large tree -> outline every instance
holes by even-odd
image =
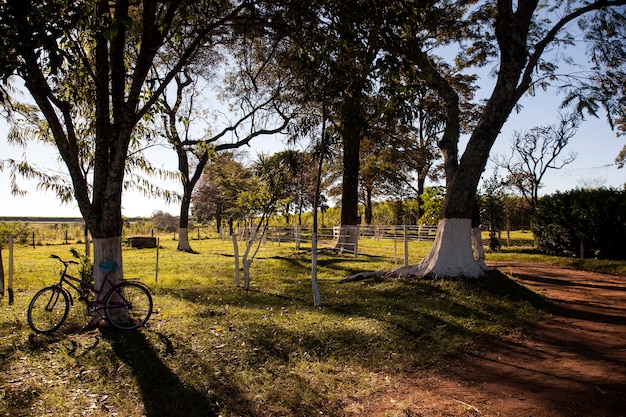
[[[569,116],[561,115],[559,124],[534,127],[527,131],[523,132],[518,131],[514,132],[510,156],[497,155],[493,160],[497,167],[503,168],[507,173],[506,184],[519,192],[533,209],[537,206],[539,199],[539,191],[546,173],[551,169],[560,169],[574,161],[577,155],[573,152],[566,156],[561,155],[564,149],[575,135],[580,121],[578,116],[574,114]]]
[[[114,282],[122,277],[122,197],[125,170],[129,147],[135,127],[148,114],[167,85],[195,54],[199,47],[215,36],[222,36],[228,23],[242,12],[246,3],[174,0],[165,2],[153,0],[131,2],[127,0],[87,0],[71,2],[48,0],[8,0],[1,5],[0,39],[2,43],[0,56],[4,79],[14,75],[23,79],[27,89],[47,121],[55,144],[67,168],[73,184],[72,191],[94,241],[94,266],[104,261],[115,261],[121,268],[111,277]],[[93,97],[92,104],[95,123],[93,178],[87,177],[81,168],[80,137],[76,135],[76,125],[80,124],[81,113],[74,108],[73,96],[85,97],[89,94]],[[156,58],[165,51],[176,51],[167,67],[155,66]],[[96,288],[100,288],[104,282],[102,272],[96,267],[94,272]],[[198,19],[189,16],[203,16]]]
[[[576,3],[566,1],[543,4],[536,0],[497,0],[492,2],[468,4],[464,11],[459,2],[439,2],[435,6],[440,12],[437,32],[426,32],[422,24],[422,16],[414,10],[411,3],[402,3],[400,15],[413,16],[392,27],[395,44],[406,63],[417,69],[429,86],[438,92],[445,106],[446,128],[439,145],[444,157],[447,191],[437,237],[429,256],[419,264],[398,270],[397,274],[478,277],[484,275],[484,266],[474,258],[471,245],[471,233],[474,196],[493,145],[501,129],[522,96],[534,87],[545,86],[552,80],[559,80],[557,49],[574,43],[575,36],[569,32],[574,24],[584,22],[579,27],[605,33],[595,38],[599,43],[591,45],[590,51],[602,49],[613,57],[609,61],[591,57],[598,69],[623,68],[625,60],[624,49],[624,0],[604,0]],[[469,137],[465,150],[459,159],[459,148],[461,111],[459,95],[450,80],[449,65],[443,65],[436,55],[436,47],[462,38],[462,51],[455,61],[466,69],[474,65],[483,65],[494,61],[497,68],[495,82],[483,105],[479,118]],[[588,85],[594,84],[594,79],[589,79]]]
[[[212,155],[217,152],[238,148],[249,144],[255,137],[280,133],[288,124],[291,117],[281,111],[277,103],[279,95],[277,91],[259,98],[259,94],[252,94],[248,92],[240,97],[241,104],[236,107],[244,114],[239,114],[238,120],[229,123],[218,132],[213,133],[211,128],[201,116],[195,100],[200,92],[197,82],[202,82],[198,76],[193,77],[186,71],[175,77],[176,85],[173,103],[169,103],[166,93],[162,101],[163,124],[166,138],[177,154],[179,175],[183,191],[180,209],[178,250],[192,251],[188,237],[189,213],[193,191]],[[205,130],[198,136],[194,136],[193,128]],[[239,78],[237,82],[244,85],[245,81]]]
[[[353,251],[356,235],[347,232],[361,222],[358,212],[359,195],[360,145],[367,132],[369,118],[367,102],[374,89],[374,81],[376,77],[376,63],[379,57],[378,34],[381,22],[375,18],[378,6],[376,1],[360,0],[338,1],[315,1],[268,2],[268,12],[272,14],[272,31],[284,37],[286,33],[291,41],[291,47],[283,56],[282,64],[296,75],[298,81],[293,87],[295,101],[305,101],[310,106],[316,106],[315,113],[306,123],[316,118],[316,126],[322,124],[321,107],[325,105],[328,123],[342,144],[342,154],[343,169],[341,183],[341,223],[343,230],[336,247]]]

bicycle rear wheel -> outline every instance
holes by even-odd
[[[27,312],[27,317],[29,325],[36,333],[49,333],[55,331],[62,325],[66,318],[69,310],[70,304],[68,294],[62,289],[55,286],[50,286],[43,289],[36,293],[29,305]]]
[[[153,304],[152,298],[148,289],[144,286],[140,284],[132,282],[124,282],[115,286],[110,290],[105,299],[105,315],[110,324],[116,328],[123,330],[130,330],[135,329],[145,324],[148,320],[152,312]]]

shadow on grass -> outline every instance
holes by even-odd
[[[558,300],[551,300],[536,293],[497,270],[492,270],[485,282],[492,291],[499,291],[510,298],[515,297],[529,302],[535,307],[553,315],[608,324],[625,324],[626,320],[620,309],[614,310],[608,309],[592,308],[576,301]],[[547,277],[516,273],[516,277],[527,282],[553,285],[563,287],[580,287],[590,291],[597,290],[610,290],[619,292],[624,291],[622,287],[574,282],[564,277]]]
[[[151,417],[164,416],[179,417],[212,417],[218,415],[216,399],[210,398],[193,387],[185,385],[174,372],[165,365],[151,344],[141,332],[129,332],[127,333],[111,333],[106,335],[117,357],[129,367],[136,378],[141,391],[146,416]]]
[[[322,257],[317,259],[317,264],[320,269],[327,269],[332,270],[334,274],[338,274],[344,270],[343,274],[351,275],[371,268],[371,263],[373,262],[385,260],[385,257],[377,255],[361,254],[357,257],[350,255],[341,256],[335,253],[330,257]],[[311,266],[310,251],[301,253],[302,256],[295,257],[285,256],[273,256],[266,258],[280,261],[285,263],[291,267],[303,271],[310,271]],[[328,250],[327,253],[334,253]]]
[[[497,296],[504,297],[512,301],[524,301],[529,303],[537,309],[553,314],[555,313],[557,307],[551,300],[521,284],[495,268],[488,272],[486,277],[479,279],[468,279],[469,282],[489,293]]]

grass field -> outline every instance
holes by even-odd
[[[15,250],[15,304],[9,307],[6,297],[0,301],[0,416],[40,416],[49,415],[94,416],[337,416],[358,415],[360,404],[374,391],[389,385],[406,372],[425,372],[446,366],[446,358],[498,338],[519,338],[531,324],[546,314],[536,307],[537,296],[508,298],[499,289],[462,280],[435,281],[372,281],[341,283],[339,279],[360,271],[392,268],[402,261],[402,245],[388,241],[362,240],[358,257],[324,251],[319,258],[319,276],[323,307],[313,307],[310,279],[310,252],[304,246],[297,252],[292,244],[265,244],[251,267],[251,290],[245,291],[234,286],[234,264],[232,243],[215,239],[191,242],[198,254],[179,253],[173,240],[164,236],[160,241],[158,282],[156,279],[156,250],[124,248],[124,270],[126,277],[139,277],[154,289],[155,311],[146,328],[132,333],[75,332],[87,319],[82,305],[74,305],[68,325],[53,335],[34,335],[26,323],[25,310],[36,290],[55,281],[59,264],[49,253],[70,258],[69,248],[81,249],[80,245],[18,246]],[[527,234],[519,234],[518,245],[487,257],[557,261],[534,253]],[[415,263],[429,252],[430,242],[410,242],[410,263]],[[623,264],[615,263],[607,268],[623,272]]]

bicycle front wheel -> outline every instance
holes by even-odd
[[[140,284],[131,282],[124,282],[113,287],[106,296],[105,303],[105,315],[110,324],[116,328],[123,330],[130,330],[135,329],[145,324],[148,320],[152,312],[153,304],[152,298],[150,293],[146,287]]]
[[[66,292],[60,288],[55,286],[51,286],[42,289],[34,296],[29,305],[27,312],[27,317],[29,325],[36,333],[49,333],[58,329],[66,319],[70,306],[69,298]]]

